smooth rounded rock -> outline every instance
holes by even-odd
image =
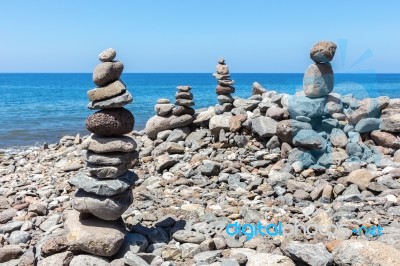
[[[72,207],[79,212],[84,213],[89,213],[103,220],[112,221],[117,220],[128,208],[133,201],[132,191],[130,190],[124,192],[111,197],[100,196],[95,194],[89,193],[81,189],[78,189],[75,194],[71,201]]]
[[[191,89],[191,87],[189,86],[177,86],[177,90],[183,92],[189,92]]]
[[[95,101],[107,99],[118,95],[124,92],[125,92],[126,88],[125,84],[120,80],[117,80],[105,86],[97,88],[92,89],[87,92],[87,95],[90,101]]]
[[[137,148],[137,144],[134,139],[128,136],[110,137],[104,137],[94,134],[90,136],[82,142],[81,146],[83,149],[90,150],[97,153],[122,152],[132,152]]]
[[[234,102],[234,98],[229,94],[225,94],[227,95],[218,95],[217,99],[220,104],[228,103],[232,103]]]
[[[99,60],[103,62],[110,62],[114,60],[116,56],[116,52],[115,49],[111,48],[108,48],[99,54]]]
[[[175,104],[175,105],[184,106],[190,107],[191,106],[195,105],[194,101],[193,100],[183,99],[176,99]]]
[[[172,104],[156,104],[154,108],[155,111],[157,115],[162,116],[166,116],[170,115],[174,107],[174,105]]]
[[[177,106],[172,110],[172,114],[175,116],[181,116],[186,114],[194,116],[193,115],[195,114],[195,110],[193,108],[185,106]]]
[[[87,118],[86,123],[86,127],[90,132],[104,136],[120,136],[131,132],[133,129],[135,121],[134,117],[130,111],[124,108],[117,108],[113,109],[108,109],[99,111],[93,114]]]
[[[176,99],[185,99],[192,100],[193,98],[193,94],[190,92],[180,92],[180,91],[176,93],[175,96]]]
[[[10,235],[8,242],[12,245],[20,244],[25,243],[27,243],[31,238],[30,234],[28,232],[22,231],[13,231]]]
[[[132,102],[133,98],[131,94],[126,90],[120,94],[108,99],[92,101],[87,105],[88,108],[93,110],[98,109],[99,109],[120,108]]]
[[[336,43],[326,41],[322,41],[317,43],[312,47],[312,48],[310,52],[310,57],[314,62],[319,63],[326,63],[331,62],[335,54],[337,47]]]
[[[117,61],[118,62],[105,62],[98,65],[96,67],[93,72],[93,81],[96,85],[100,87],[105,86],[119,79],[123,71],[124,67],[122,63]]]
[[[154,140],[156,139],[159,132],[171,129],[170,123],[170,121],[177,117],[173,115],[165,117],[157,116],[157,115],[152,117],[148,120],[146,124],[145,131],[147,135],[150,139]]]
[[[122,164],[127,164],[134,160],[136,156],[136,152],[121,152],[101,153],[97,153],[90,151],[84,151],[83,154],[83,158],[84,158],[86,162],[93,164],[105,165],[114,166]]]
[[[319,117],[325,114],[326,110],[325,111],[325,106],[327,101],[326,97],[313,99],[308,97],[302,96],[293,96],[289,98],[288,103],[288,108],[290,116],[290,117],[294,119],[298,116],[305,116],[311,118],[315,117]]]
[[[230,86],[225,86],[217,85],[216,90],[216,94],[219,95],[227,95],[235,92],[235,88]]]
[[[301,147],[314,150],[315,149],[320,150],[324,150],[326,146],[326,140],[314,130],[300,130],[295,136],[293,139],[293,144],[298,147]]]
[[[334,84],[334,79],[333,72],[332,68],[330,64],[317,64],[317,63],[309,66],[304,75],[303,82],[303,89],[306,96],[313,98],[317,98],[325,96],[332,92]]]
[[[69,265],[70,266],[110,266],[109,261],[99,256],[87,255],[82,254],[84,255],[79,255],[74,257],[71,261]]]
[[[175,118],[171,120],[170,125],[171,128],[179,128],[187,126],[191,125],[193,121],[194,120],[192,115],[186,114]]]
[[[90,174],[95,176],[101,179],[113,179],[118,177],[126,173],[131,166],[131,164],[130,163],[117,165],[114,166],[102,165],[87,163],[86,168],[88,170]]]

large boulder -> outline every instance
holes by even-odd
[[[303,88],[305,95],[311,98],[316,98],[325,96],[332,92],[334,84],[334,77],[332,68],[329,63],[323,64],[316,63],[309,66],[304,75],[303,82]]]
[[[376,118],[366,118],[362,119],[357,123],[354,130],[360,133],[368,133],[373,131],[379,129],[381,121],[380,119]]]
[[[345,112],[344,112],[349,122],[353,124],[357,124],[361,119],[366,118],[378,118],[380,115],[380,102],[378,99],[372,98],[366,98],[358,103],[358,108],[354,109],[346,109]]]
[[[75,211],[68,211],[64,213],[64,220],[65,218],[64,226],[68,233],[67,238],[70,248],[77,251],[83,251],[95,255],[108,257],[116,254],[124,242],[124,238],[126,231],[125,226],[122,219],[111,222],[102,220],[95,218],[89,218],[82,220],[79,219],[79,213]]]
[[[267,138],[271,137],[275,135],[277,130],[277,122],[271,118],[270,117],[266,117],[260,116],[262,117],[258,117],[251,120],[251,128],[252,132],[256,134],[262,138]]]
[[[289,113],[291,118],[294,119],[298,116],[303,116],[311,118],[315,117],[319,117],[325,114],[325,106],[327,101],[327,97],[317,98],[313,99],[308,97],[302,96],[292,96],[291,98],[290,96],[288,103],[288,107]]]
[[[349,265],[356,266],[373,265],[375,266],[400,265],[399,258],[400,260],[400,251],[393,247],[378,241],[371,241],[365,240],[356,239],[352,240],[346,240],[339,243],[334,249],[332,253],[334,261],[338,266],[345,266]]]
[[[374,142],[376,145],[385,147],[390,148],[399,149],[400,147],[400,142],[395,135],[391,133],[378,130],[375,130],[371,132],[371,138]]]

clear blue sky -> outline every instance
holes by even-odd
[[[400,1],[392,0],[385,1],[355,0],[348,1],[282,0],[278,1],[256,0],[241,1],[237,0],[153,0],[126,0],[114,1],[92,0],[71,0],[65,1],[43,0],[30,1],[6,0],[0,2],[0,72],[91,72],[97,63],[97,56],[104,48],[113,47],[118,51],[118,58],[125,63],[125,72],[213,72],[218,58],[224,56],[232,72],[303,72],[311,62],[309,55],[310,47],[319,40],[329,40],[337,42],[339,46],[333,65],[336,72],[361,72],[400,73],[400,15]]]

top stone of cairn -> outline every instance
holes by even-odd
[[[116,53],[115,49],[112,48],[108,48],[99,54],[99,60],[103,62],[111,62],[115,59],[116,55]]]
[[[310,52],[310,58],[316,63],[329,63],[333,58],[335,54],[336,50],[337,47],[335,43],[326,41],[322,41],[317,43],[312,47],[312,48]]]

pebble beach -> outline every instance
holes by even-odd
[[[377,96],[360,99],[351,94],[340,94],[334,90],[335,76],[331,63],[335,59],[336,43],[321,40],[309,50],[310,66],[305,70],[302,89],[291,94],[267,88],[258,82],[248,84],[250,98],[236,97],[235,78],[230,69],[229,58],[215,58],[215,104],[197,109],[197,99],[191,84],[177,84],[174,94],[154,100],[153,113],[140,130],[135,130],[135,113],[127,107],[140,101],[123,81],[124,65],[114,49],[108,48],[98,55],[98,63],[93,72],[93,88],[88,88],[85,126],[89,133],[63,136],[58,142],[0,155],[0,265],[110,265],[114,266],[177,265],[249,266],[270,265],[400,265],[400,98]],[[227,228],[237,225],[291,224],[294,220],[304,227],[296,234],[257,235],[250,227],[231,234]],[[311,225],[319,229],[311,232],[303,229]],[[332,230],[339,223],[341,228]]]

